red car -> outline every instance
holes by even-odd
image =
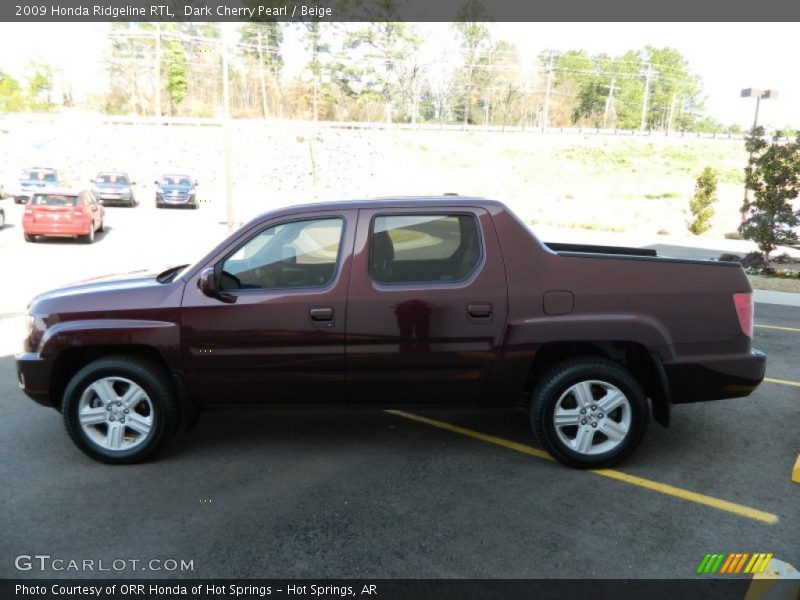
[[[38,236],[63,237],[72,237],[81,239],[84,243],[92,243],[95,238],[95,232],[103,232],[105,211],[90,191],[72,192],[55,191],[35,194],[26,205],[23,217],[23,231],[26,242],[35,242]]]

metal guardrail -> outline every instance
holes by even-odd
[[[320,121],[281,119],[232,119],[232,125],[237,126],[248,125],[290,128],[291,127],[331,129],[369,130],[459,131],[472,132],[515,133],[546,135],[588,135],[630,137],[744,140],[744,134],[725,134],[721,133],[648,131],[642,132],[637,129],[620,129],[577,127],[548,127],[543,131],[541,127],[514,125],[473,125],[434,123],[388,123],[381,121],[370,122],[356,121]],[[184,117],[162,117],[106,115],[94,113],[74,112],[40,114],[8,114],[0,118],[0,130],[7,129],[15,124],[52,124],[68,122],[83,122],[108,125],[210,126],[215,127],[222,126],[224,119],[218,118]]]

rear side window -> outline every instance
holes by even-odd
[[[77,196],[72,196],[52,194],[38,194],[33,196],[31,204],[35,206],[77,206]]]
[[[480,237],[476,220],[473,215],[455,214],[405,214],[401,215],[379,215],[373,221],[370,243],[370,273],[375,282],[387,284],[456,282],[465,279],[478,267],[482,254]]]
[[[221,288],[226,289],[269,289],[319,287],[327,285],[334,279],[338,263],[344,220],[338,217],[293,221],[272,226],[255,235],[222,263]]]

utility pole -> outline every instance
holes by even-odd
[[[647,70],[643,74],[645,78],[645,86],[643,100],[640,128],[640,132],[644,133],[646,123],[648,99],[650,91],[650,87],[651,79],[655,74],[652,68],[652,63],[647,63]]]
[[[543,110],[543,116],[541,130],[543,134],[548,126],[550,97],[552,82],[554,53],[551,51],[548,58],[548,63],[546,68],[547,76],[547,80],[544,105]]]
[[[778,94],[777,90],[764,90],[753,88],[741,89],[740,97],[757,97],[753,125],[750,135],[754,135],[758,125],[758,121],[760,106],[760,101],[762,98],[766,99],[777,98]],[[744,201],[742,208],[741,215],[742,221],[744,222],[746,213],[745,208],[748,204],[749,200],[747,176],[750,172],[752,160],[752,152],[749,153],[747,166],[745,170],[746,177],[745,178]]]
[[[603,86],[609,89],[609,92],[605,104],[603,125],[604,129],[608,129],[608,117],[611,105],[612,105],[614,97],[615,85],[616,80],[612,78],[611,86]]]
[[[264,68],[264,62],[262,44],[262,38],[260,26],[257,32],[257,39],[259,62],[260,83],[262,102],[262,110],[264,119],[267,119],[268,115],[268,106],[265,81]]]
[[[225,184],[226,216],[227,231],[229,234],[233,232],[232,171],[231,140],[230,123],[230,101],[229,78],[229,62],[227,41],[223,32],[223,36],[221,42],[221,48],[223,84],[223,132]]]
[[[160,120],[161,116],[161,24],[157,20],[156,24],[155,43],[156,48],[155,57],[155,98],[155,109],[154,113],[156,118]]]
[[[673,94],[668,115],[668,119],[667,122],[665,135],[668,136],[670,135],[672,129],[675,107],[677,96]]]

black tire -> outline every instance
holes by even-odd
[[[104,221],[101,221],[100,225],[97,230],[98,233],[100,233],[104,232]]]
[[[66,428],[73,442],[86,454],[96,460],[111,464],[131,464],[143,461],[162,447],[177,429],[178,419],[178,406],[173,386],[167,371],[156,363],[142,358],[122,356],[113,356],[97,360],[85,366],[74,375],[67,386],[63,396],[62,411]],[[135,383],[146,393],[152,406],[152,427],[144,440],[134,447],[127,449],[111,450],[103,447],[91,439],[78,422],[78,413],[82,396],[90,384],[106,377],[123,378]]]
[[[27,242],[31,243],[35,243],[36,241],[36,237],[28,234],[24,234],[24,240]]]
[[[94,242],[95,236],[95,232],[93,224],[90,228],[90,232],[86,235],[80,237],[81,241],[86,244],[91,244]]]
[[[542,446],[557,460],[568,466],[576,468],[602,468],[617,464],[630,455],[642,441],[649,421],[649,408],[647,399],[640,385],[631,373],[619,365],[607,359],[595,357],[581,357],[561,362],[547,373],[536,386],[530,402],[530,420],[535,434]],[[577,451],[564,442],[557,432],[554,420],[555,411],[561,397],[575,384],[589,381],[596,381],[613,386],[623,394],[629,408],[614,409],[609,415],[587,408],[588,423],[596,422],[601,428],[590,429],[580,424],[575,424],[575,437],[571,440],[577,443],[579,430],[584,427],[592,443],[597,440],[600,447],[605,440],[613,445],[614,441],[602,432],[603,419],[622,420],[623,410],[629,414],[629,423],[627,431],[617,445],[609,450],[593,454]],[[594,383],[589,388],[591,394],[602,393],[603,387]],[[576,410],[581,411],[576,399],[568,395],[562,402],[575,402]],[[561,432],[570,442],[568,434],[571,426],[565,426]],[[597,407],[601,399],[591,401],[593,407]]]

